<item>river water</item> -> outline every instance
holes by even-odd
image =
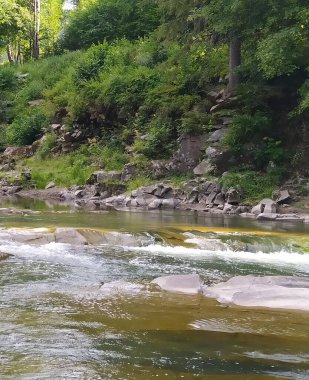
[[[0,379],[79,379],[196,379],[309,379],[309,313],[296,311],[250,308],[222,305],[205,297],[166,293],[152,287],[149,282],[156,277],[169,274],[198,273],[206,284],[226,280],[234,276],[247,274],[309,276],[309,229],[303,225],[264,223],[238,218],[197,216],[193,213],[143,212],[78,213],[67,210],[45,210],[35,214],[0,216],[0,229],[66,226],[98,231],[105,236],[104,243],[79,246],[52,243],[40,246],[14,243],[7,238],[0,238],[0,251],[14,254],[7,260],[0,262]],[[39,205],[30,204],[31,208],[43,208]]]

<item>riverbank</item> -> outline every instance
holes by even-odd
[[[33,189],[27,190],[21,190],[17,193],[19,197],[44,200],[52,203],[70,206],[79,209],[91,211],[105,211],[111,209],[123,211],[140,209],[149,211],[158,210],[179,210],[198,213],[205,215],[209,214],[238,215],[245,218],[253,218],[259,220],[272,220],[286,222],[296,222],[309,223],[309,214],[308,197],[305,196],[298,199],[298,203],[291,201],[289,193],[286,191],[278,193],[277,201],[270,199],[264,199],[252,206],[241,203],[241,196],[240,192],[232,188],[225,191],[220,190],[220,186],[216,183],[207,181],[199,183],[199,187],[192,188],[193,182],[182,189],[172,187],[165,183],[143,187],[129,193],[128,192],[109,197],[105,197],[100,194],[97,185],[81,186],[67,189],[54,187],[42,190]],[[289,203],[284,203],[284,195]]]

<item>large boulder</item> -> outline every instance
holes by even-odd
[[[278,204],[274,201],[271,199],[266,199],[268,198],[261,200],[257,205],[252,208],[251,213],[258,215],[263,213],[268,214],[273,214],[277,213],[278,209]]]
[[[17,158],[25,158],[33,156],[34,152],[33,148],[30,144],[30,146],[15,146],[7,147],[3,153],[2,152],[2,157]]]
[[[278,204],[283,204],[290,203],[292,199],[291,196],[291,195],[288,190],[280,190],[276,192],[272,195],[274,196],[275,200]]]
[[[228,204],[234,205],[238,205],[240,203],[241,197],[240,191],[236,189],[232,188],[228,189],[225,195],[226,200]]]
[[[227,128],[223,128],[215,131],[210,135],[207,141],[211,143],[215,143],[220,141],[224,139],[224,138],[227,134],[228,130]]]
[[[137,166],[134,164],[129,163],[125,165],[121,176],[121,180],[125,182],[130,180],[134,178],[137,172]]]
[[[197,136],[187,134],[181,135],[178,140],[178,145],[179,147],[173,158],[173,161],[176,161],[182,164],[182,169],[188,169],[193,168],[199,161],[202,155],[202,153],[205,148],[207,138],[207,134]]]
[[[62,243],[74,245],[87,245],[88,243],[85,237],[77,230],[70,228],[57,228],[54,234],[56,244],[57,243]]]
[[[208,287],[203,287],[203,294],[208,297],[217,299],[220,303],[231,304],[248,307],[257,307],[283,309],[292,309],[309,311],[309,279],[305,277],[295,277],[273,276],[258,277],[250,275],[248,276],[239,276],[232,278],[226,282],[221,283]]]
[[[165,276],[154,279],[151,283],[158,285],[161,289],[170,292],[190,294],[195,295],[193,294],[198,294],[202,291],[201,282],[199,275],[195,274],[190,274],[188,275],[177,275]]]
[[[216,168],[214,164],[212,163],[210,159],[207,158],[207,159],[202,160],[194,169],[193,171],[195,175],[202,176],[208,175],[213,173],[214,172]]]

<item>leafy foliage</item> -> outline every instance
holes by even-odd
[[[131,40],[141,37],[154,30],[158,23],[158,12],[154,1],[150,0],[97,0],[86,6],[80,6],[70,14],[63,36],[62,44],[65,49],[72,50],[88,47],[94,44],[106,41],[112,41],[116,39],[125,37]]]

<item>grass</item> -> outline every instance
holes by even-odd
[[[254,171],[240,171],[238,172],[230,172],[225,175],[222,179],[222,183],[224,188],[228,188],[233,187],[241,190],[243,194],[243,202],[245,203],[252,204],[259,201],[263,198],[271,198],[273,192],[278,185],[280,181],[279,176],[275,173],[261,173]]]
[[[44,189],[47,184],[52,181],[59,187],[67,187],[75,185],[83,185],[90,176],[96,169],[95,167],[90,167],[84,158],[75,159],[74,154],[69,154],[69,155],[57,157],[52,159],[46,159],[42,160],[35,157],[25,160],[21,163],[31,170],[33,182],[34,181],[38,189]]]

